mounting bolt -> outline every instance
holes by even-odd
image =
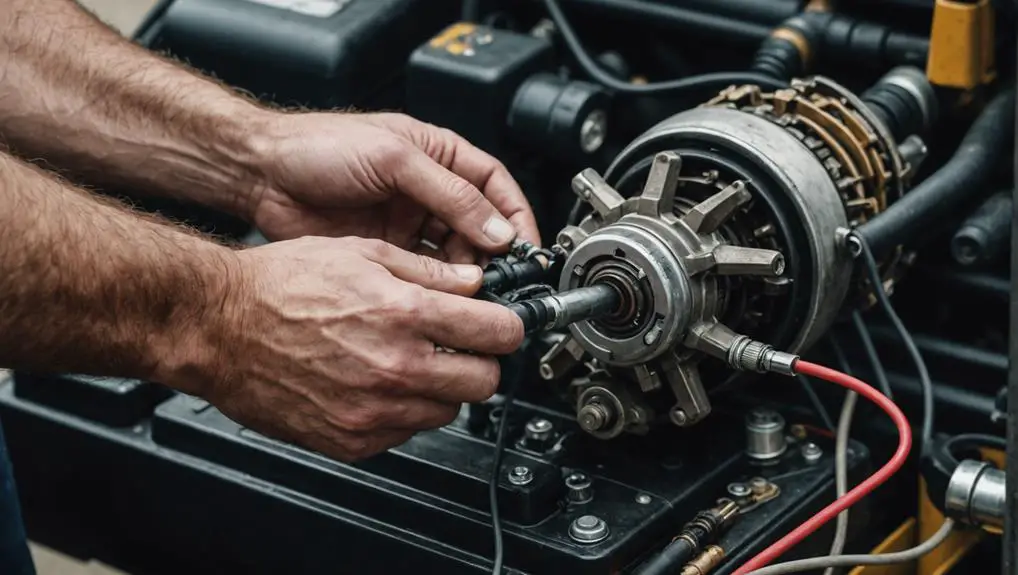
[[[533,473],[528,466],[515,466],[509,473],[508,479],[511,484],[518,486],[524,486],[529,484],[533,481],[534,477]]]
[[[803,458],[809,463],[815,463],[821,459],[823,455],[823,451],[819,446],[811,442],[803,445],[801,451]]]
[[[652,499],[650,495],[644,494],[639,494],[636,498],[636,503],[643,505],[647,505],[651,503]]]
[[[728,493],[733,497],[741,499],[750,496],[752,493],[752,489],[744,483],[732,483],[727,486]]]
[[[596,516],[590,515],[584,515],[574,520],[569,529],[569,535],[575,542],[586,544],[592,544],[605,540],[609,535],[608,523]]]
[[[671,410],[670,414],[670,418],[672,423],[677,426],[682,427],[686,425],[688,421],[688,417],[686,413],[680,407],[676,407]]]
[[[551,421],[543,418],[534,418],[527,423],[525,427],[525,436],[528,440],[541,442],[546,441],[552,437],[553,425]]]
[[[609,426],[611,422],[612,415],[608,408],[599,402],[591,402],[581,408],[577,418],[581,428],[588,432],[597,432]]]

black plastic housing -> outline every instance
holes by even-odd
[[[477,146],[497,156],[508,152],[511,145],[506,124],[511,104],[518,87],[533,74],[553,69],[553,46],[545,39],[467,24],[456,24],[416,50],[411,56],[407,76],[407,112],[417,118],[455,131]]]
[[[450,428],[420,434],[405,445],[357,465],[344,464],[266,438],[227,419],[204,401],[181,395],[162,404],[139,426],[118,429],[20,396],[12,390],[25,382],[0,383],[0,406],[32,537],[51,544],[70,535],[80,554],[146,574],[278,573],[319,574],[324,566],[341,572],[392,573],[411,568],[422,573],[479,574],[490,572],[491,536],[487,495],[493,451],[493,428],[499,420],[497,404],[475,406]],[[794,444],[772,467],[755,464],[746,457],[740,416],[718,413],[700,432],[712,438],[710,442],[683,440],[680,433],[649,442],[643,437],[604,442],[581,433],[570,416],[520,402],[510,412],[508,446],[499,480],[499,498],[504,520],[507,573],[547,573],[602,574],[627,569],[666,544],[694,516],[727,495],[728,483],[764,475],[783,490],[779,498],[738,519],[720,541],[730,557],[715,573],[724,575],[827,503],[833,495],[833,444],[823,435],[809,437],[826,451],[821,461],[809,464]],[[582,515],[594,515],[609,523],[609,538],[585,545],[570,539],[569,524]],[[584,503],[567,503],[566,476],[582,471],[592,479],[593,499]],[[552,442],[536,446],[524,438],[524,425],[536,416],[552,421],[554,430]],[[868,472],[868,450],[855,442],[850,453],[853,476]],[[829,542],[823,534],[797,547],[791,555],[819,554]],[[508,482],[508,469],[526,464],[534,476],[528,485]],[[861,528],[869,518],[863,505],[852,514]]]
[[[201,69],[214,72],[225,81],[273,102],[322,108],[375,105],[391,106],[400,105],[400,79],[406,59],[412,50],[435,31],[457,16],[460,3],[452,0],[345,0],[332,3],[283,3],[264,0],[176,0],[166,10],[160,22],[157,46]]]

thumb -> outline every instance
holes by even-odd
[[[433,258],[416,254],[379,240],[365,240],[360,245],[359,250],[367,259],[384,267],[396,278],[430,289],[463,296],[472,296],[480,289],[482,278],[482,269],[475,265],[449,264]]]
[[[517,231],[507,218],[498,211],[476,186],[441,165],[422,151],[413,147],[394,173],[396,187],[430,211],[447,225],[470,241],[476,247],[491,253],[504,252],[517,235]]]

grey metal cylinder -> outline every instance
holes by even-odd
[[[985,462],[966,460],[960,463],[951,477],[947,490],[945,506],[948,515],[969,524],[1002,527],[1006,510],[1006,487],[1005,472],[995,468]]]
[[[785,420],[780,414],[772,410],[764,409],[755,409],[747,415],[745,423],[747,440],[746,454],[749,458],[759,461],[764,461],[776,459],[785,453],[787,446],[785,435]]]

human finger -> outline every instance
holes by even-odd
[[[413,253],[379,240],[363,240],[355,244],[362,255],[368,259],[386,268],[392,275],[401,280],[433,290],[467,296],[475,294],[480,287],[483,272],[477,265],[449,264],[434,258]]]
[[[444,167],[420,150],[408,145],[401,162],[386,167],[395,187],[419,203],[453,229],[466,237],[477,247],[493,253],[503,253],[517,236],[516,228],[481,192],[478,188],[465,179]]]
[[[488,400],[497,390],[500,378],[500,370],[497,361],[493,358],[456,352],[436,351],[420,363],[420,375],[413,381],[411,392],[445,403],[478,403]]]
[[[376,125],[380,125],[405,137],[441,165],[462,177],[478,188],[487,199],[514,225],[520,237],[537,245],[541,245],[540,235],[533,211],[522,190],[505,166],[497,159],[473,145],[453,131],[432,125],[403,114],[372,114],[366,118]]]
[[[516,351],[524,340],[524,326],[520,318],[506,307],[499,304],[429,290],[424,295],[418,332],[440,346],[491,355],[502,355]]]

